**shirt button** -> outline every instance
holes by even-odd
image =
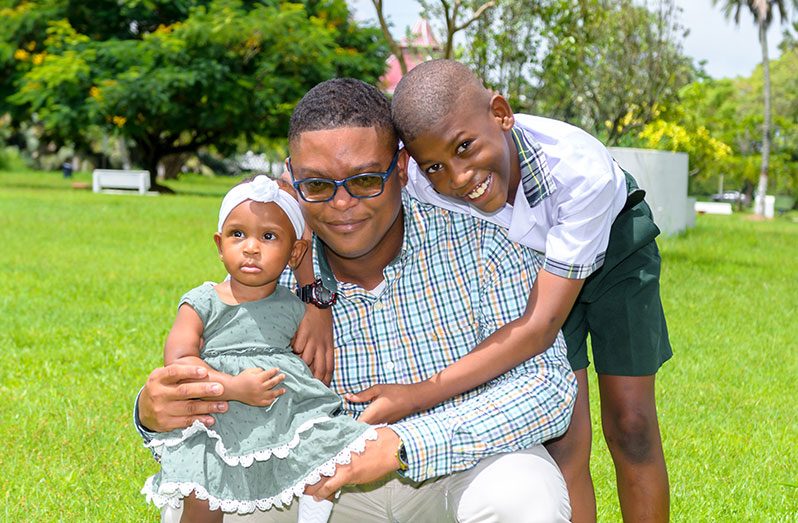
[[[386,361],[385,368],[388,370],[393,370],[395,367],[395,363],[392,361],[388,361],[387,363]]]
[[[379,311],[383,309],[384,307],[385,306],[381,303],[383,302],[377,302],[374,307],[375,310]]]

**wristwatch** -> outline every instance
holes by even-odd
[[[319,308],[323,309],[328,308],[336,302],[337,298],[337,293],[329,290],[324,287],[321,279],[317,279],[314,283],[297,288],[297,295],[301,301],[312,304]]]
[[[400,440],[399,446],[398,446],[395,457],[399,463],[399,471],[407,471],[409,468],[407,453],[404,443]]]

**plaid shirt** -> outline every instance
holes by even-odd
[[[424,380],[458,360],[501,326],[521,316],[541,261],[537,253],[507,240],[506,231],[494,224],[419,202],[404,194],[404,243],[400,255],[384,271],[386,285],[378,296],[355,285],[333,280],[321,248],[314,249],[314,264],[326,287],[340,294],[334,307],[335,370],[331,388],[340,395],[357,392],[380,383],[414,383]],[[569,424],[577,385],[567,360],[565,342],[560,333],[551,349],[485,384],[390,426],[404,442],[410,467],[404,474],[415,482],[467,469],[486,457],[529,447],[561,435]],[[345,414],[358,417],[368,405],[343,402]],[[152,437],[139,423],[137,398],[134,410],[134,424],[146,442]],[[286,270],[280,283],[294,289],[293,274]]]
[[[333,308],[335,332],[335,372],[331,386],[338,394],[358,392],[380,383],[414,383],[426,379],[462,357],[497,329],[522,315],[541,260],[537,253],[507,241],[506,231],[490,223],[422,203],[404,195],[404,242],[400,255],[384,269],[385,285],[377,296],[356,285],[332,280],[321,248],[314,249],[314,263],[327,287],[340,293]],[[575,380],[567,362],[565,345],[561,333],[552,348],[492,381],[422,413],[416,414],[391,426],[405,444],[410,468],[404,475],[417,481],[468,469],[487,456],[526,448],[563,434],[568,425],[576,392]],[[343,403],[345,412],[357,417],[368,405]]]

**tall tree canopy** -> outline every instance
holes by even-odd
[[[0,0],[0,114],[9,111],[19,119],[35,117],[53,140],[86,148],[90,129],[103,128],[130,140],[140,161],[155,176],[157,164],[166,155],[194,151],[210,143],[222,152],[230,152],[243,140],[284,136],[292,107],[312,85],[335,76],[351,76],[375,83],[383,71],[388,51],[377,29],[361,28],[350,19],[345,0],[270,1],[220,0],[147,0],[49,0],[38,2]]]

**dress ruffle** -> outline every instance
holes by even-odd
[[[148,502],[154,503],[159,509],[167,505],[173,508],[178,509],[182,507],[183,499],[193,492],[198,499],[209,501],[210,510],[221,510],[226,513],[250,514],[257,509],[264,511],[276,506],[283,507],[290,504],[294,498],[302,495],[306,487],[318,483],[322,476],[329,477],[333,476],[338,465],[350,464],[352,453],[359,454],[363,452],[367,441],[377,440],[376,428],[384,425],[369,428],[329,460],[310,472],[299,481],[274,496],[253,500],[221,499],[212,495],[201,484],[194,482],[169,482],[161,484],[157,492],[153,487],[153,477],[148,478],[141,491],[146,497]],[[189,431],[193,425],[183,432]],[[280,457],[274,452],[274,457]],[[189,436],[198,432],[194,431]]]
[[[255,452],[239,455],[231,454],[224,444],[220,435],[212,429],[207,427],[196,419],[192,425],[182,431],[178,437],[170,438],[154,439],[144,446],[152,449],[155,454],[161,456],[164,447],[174,447],[184,442],[197,434],[204,432],[209,438],[216,440],[214,451],[227,465],[249,467],[256,461],[266,461],[273,456],[283,459],[289,455],[291,450],[299,444],[301,439],[300,435],[318,424],[326,422],[333,419],[327,416],[323,416],[308,420],[298,427],[292,439],[288,442],[280,446],[262,449]]]

